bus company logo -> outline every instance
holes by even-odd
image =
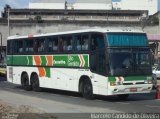
[[[68,62],[73,62],[74,61],[74,57],[73,57],[69,55],[68,56]]]
[[[53,60],[53,64],[65,64],[67,63],[63,60],[58,60],[60,61]]]
[[[80,63],[76,60],[75,60],[73,56],[68,55],[68,66],[74,66],[78,67]]]

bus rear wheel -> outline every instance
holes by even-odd
[[[42,91],[41,90],[39,83],[39,79],[37,74],[34,74],[31,78],[31,82],[32,90],[38,92]]]
[[[89,79],[85,79],[83,83],[82,90],[82,94],[84,98],[89,99],[93,99],[94,98],[93,93],[92,85],[90,80]]]
[[[29,91],[31,90],[31,86],[29,84],[29,79],[27,73],[24,73],[21,78],[21,84],[24,90]]]

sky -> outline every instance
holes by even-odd
[[[0,0],[0,13],[4,8],[5,5],[7,4],[10,5],[12,8],[28,8],[28,5],[30,0]],[[120,0],[112,0],[114,3],[115,1],[120,1]],[[34,0],[34,1],[40,1],[40,0]],[[74,1],[74,0],[68,0],[68,1]],[[33,0],[32,0],[33,1]],[[1,14],[0,15],[1,15]]]

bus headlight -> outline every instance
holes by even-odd
[[[148,80],[148,83],[151,84],[152,84],[152,80]]]
[[[151,84],[152,82],[152,80],[145,80],[144,82],[147,84]]]
[[[115,86],[117,84],[114,82],[110,82],[110,86]]]

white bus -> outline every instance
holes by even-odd
[[[39,91],[43,88],[47,88],[56,89],[79,92],[83,94],[86,99],[92,99],[94,94],[103,95],[117,95],[122,98],[126,98],[129,94],[138,93],[149,93],[152,88],[152,70],[150,60],[150,52],[149,48],[148,41],[146,34],[140,31],[133,31],[97,29],[88,29],[86,30],[82,30],[66,32],[52,33],[43,34],[39,35],[17,36],[12,36],[8,38],[7,45],[7,80],[13,83],[22,85],[25,90],[30,90]]]

